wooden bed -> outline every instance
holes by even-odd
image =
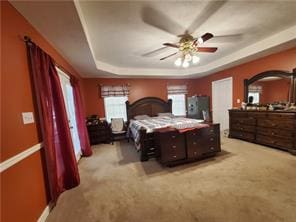
[[[158,113],[172,112],[172,100],[165,101],[159,98],[155,97],[146,97],[141,99],[140,99],[131,104],[127,100],[126,104],[127,116],[128,124],[129,126],[129,121],[138,115],[147,115],[152,117],[158,115]],[[140,160],[142,161],[146,161],[150,158],[157,157],[155,138],[155,137],[154,133],[150,133],[148,134],[146,133],[146,129],[142,128],[141,130],[140,128],[140,143],[141,149],[139,150],[140,154]]]
[[[179,138],[181,141],[178,147],[186,152],[186,161],[199,158],[193,156],[190,158],[190,153],[196,155],[197,153],[201,155],[201,149],[205,150],[205,146],[210,151],[205,153],[213,154],[221,151],[220,144],[220,135],[219,124],[210,124],[209,128],[200,129],[191,135],[190,133],[181,133],[169,131],[167,132],[157,132],[147,133],[145,128],[141,128],[139,131],[140,138],[139,142],[141,147],[139,151],[140,153],[140,161],[146,161],[152,158],[160,158],[160,156],[165,157],[163,153],[163,149],[159,150],[164,147],[166,149],[168,140],[162,140],[161,138],[172,135],[172,138]],[[153,97],[146,97],[141,99],[140,99],[131,104],[127,100],[126,105],[128,124],[135,116],[140,115],[156,116],[160,113],[172,113],[172,100],[165,101],[159,98]],[[161,143],[165,142],[165,144]],[[199,144],[198,146],[195,144]],[[198,151],[196,150],[198,147]]]

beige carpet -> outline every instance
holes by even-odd
[[[113,145],[100,145],[94,146],[94,156],[82,159],[79,164],[81,179],[81,185],[76,188],[62,194],[56,206],[48,217],[47,222],[100,222],[107,222],[111,221],[122,222],[145,222],[149,221],[162,222],[212,222],[216,221],[223,222],[251,222],[296,221],[296,157],[286,152],[233,139],[223,138],[222,143],[223,152],[214,158],[172,168],[161,167],[154,159],[147,162],[139,162],[138,155],[132,146],[124,142]]]

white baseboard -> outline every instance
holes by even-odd
[[[38,219],[37,222],[45,222],[49,214],[51,209],[50,205],[47,205]]]
[[[6,160],[1,163],[0,164],[0,173],[4,171],[22,160],[31,155],[42,148],[42,143],[39,143],[35,145],[16,155]]]

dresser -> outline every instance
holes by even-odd
[[[91,145],[97,144],[105,142],[106,143],[110,143],[111,141],[111,130],[107,121],[97,121],[97,123],[96,124],[88,125],[87,126],[88,133]]]
[[[219,124],[211,124],[210,126],[205,128],[192,130],[182,133],[175,129],[170,129],[160,130],[155,133],[158,153],[158,159],[162,164],[169,165],[176,165],[181,163],[197,161],[206,157],[212,156],[221,151],[220,139],[220,135]]]
[[[277,148],[289,151],[293,154],[296,154],[296,112],[280,111],[256,111],[234,110],[229,110],[229,123],[230,128],[229,137],[232,138],[236,138],[244,140]]]
[[[185,133],[187,150],[187,158],[189,159],[193,159],[201,157],[208,154],[219,152],[221,151],[220,142],[220,135],[219,124],[213,124],[209,127],[200,129],[196,129],[189,131]]]

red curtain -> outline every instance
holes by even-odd
[[[77,126],[80,142],[82,154],[84,156],[90,156],[92,155],[92,151],[90,146],[89,139],[86,127],[84,113],[85,113],[83,109],[82,103],[82,99],[80,91],[78,79],[73,76],[70,77],[71,84],[73,88],[73,92],[75,107],[75,114],[76,118]]]
[[[46,161],[49,184],[50,197],[52,202],[56,203],[58,196],[64,191],[78,185],[80,181],[77,164],[74,152],[65,105],[59,78],[55,66],[53,59],[41,49],[29,40],[26,42],[28,55],[29,65],[33,82],[38,107],[38,111],[42,135]]]

